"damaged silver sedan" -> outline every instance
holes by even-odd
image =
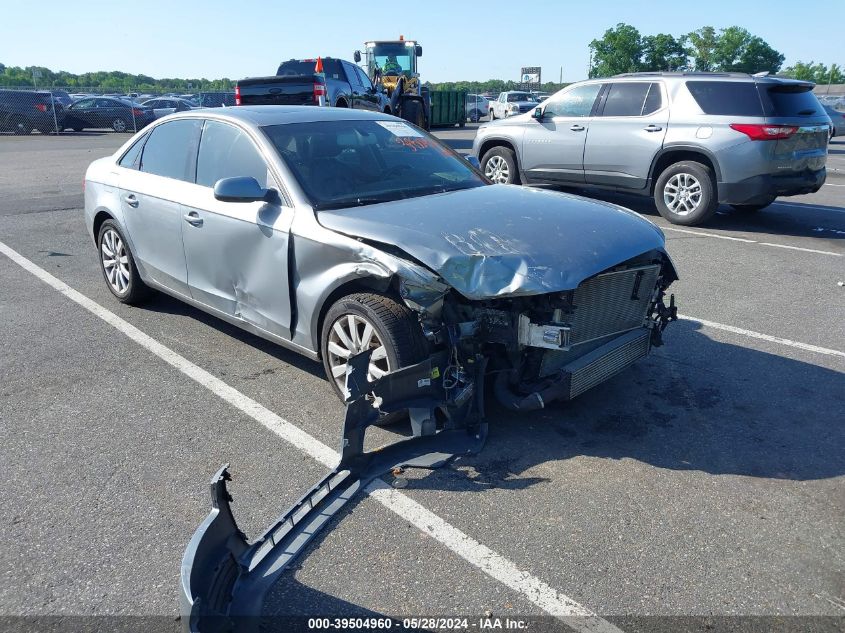
[[[91,163],[85,178],[85,215],[108,289],[122,302],[137,304],[156,288],[227,321],[323,363],[333,389],[344,398],[349,358],[370,350],[368,377],[372,381],[440,354],[444,361],[432,370],[432,379],[441,381],[449,408],[456,410],[476,392],[478,377],[469,365],[485,358],[486,374],[495,374],[494,393],[501,404],[516,411],[540,408],[551,401],[571,399],[627,367],[661,342],[661,331],[675,315],[663,294],[677,277],[658,228],[635,213],[613,205],[554,192],[488,183],[473,165],[423,131],[392,116],[341,109],[263,106],[188,112],[166,117],[138,134],[112,156]]]

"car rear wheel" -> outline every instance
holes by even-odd
[[[427,344],[416,316],[407,308],[387,296],[370,293],[356,293],[344,297],[333,304],[326,314],[321,337],[321,351],[326,374],[337,396],[344,400],[345,381],[348,358],[367,349],[373,349],[368,376],[371,381],[384,375],[390,371],[419,362],[426,357]]]
[[[494,121],[496,119],[495,115],[494,110],[492,107],[489,112],[489,117],[490,121]]]
[[[481,168],[486,177],[496,184],[519,184],[520,182],[516,159],[514,152],[508,148],[500,146],[492,148],[485,153],[481,162]]]
[[[688,225],[696,225],[707,221],[716,211],[718,204],[712,172],[706,165],[692,161],[682,161],[669,166],[662,172],[657,181],[654,192],[654,198],[657,209],[662,216],[673,224]]]
[[[116,132],[122,133],[126,131],[128,127],[127,123],[124,119],[120,118],[116,118],[112,123],[112,129]]]
[[[133,255],[128,244],[116,224],[113,220],[105,220],[100,229],[98,239],[99,260],[102,273],[108,287],[112,293],[119,301],[129,304],[137,304],[143,302],[151,294],[151,290],[141,279],[134,261]]]

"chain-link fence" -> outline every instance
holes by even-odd
[[[33,133],[50,134],[91,131],[111,131],[121,133],[134,133],[158,118],[174,112],[203,107],[227,107],[236,105],[234,92],[222,91],[205,91],[186,94],[145,92],[111,93],[99,89],[55,88],[40,90],[32,88],[0,89],[0,134],[29,135]]]

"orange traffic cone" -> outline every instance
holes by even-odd
[[[323,73],[323,65],[321,57],[318,57],[315,68],[315,73]]]

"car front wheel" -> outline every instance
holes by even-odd
[[[326,374],[337,396],[345,400],[345,391],[347,364],[350,357],[368,349],[372,350],[368,374],[368,380],[372,381],[393,370],[419,362],[426,357],[427,345],[418,320],[414,313],[388,296],[371,293],[356,293],[344,297],[333,304],[326,314],[321,337],[321,352]]]
[[[121,118],[116,118],[112,123],[112,129],[116,132],[122,133],[126,131],[128,127],[126,121]]]
[[[692,161],[682,161],[669,166],[662,172],[657,181],[654,192],[654,198],[657,209],[661,215],[671,223],[690,226],[706,222],[716,211],[718,204],[712,172],[706,165]]]
[[[499,146],[492,148],[486,152],[482,158],[481,165],[482,170],[486,177],[493,182],[499,184],[519,184],[520,182],[516,159],[514,152],[506,147]]]

